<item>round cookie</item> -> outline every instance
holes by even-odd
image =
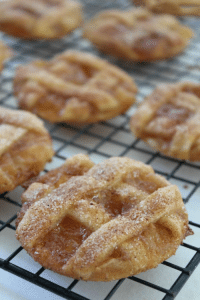
[[[37,179],[37,182],[31,184],[22,196],[23,207],[17,218],[16,236],[26,251],[38,262],[44,267],[64,275],[79,279],[97,281],[109,281],[127,277],[155,267],[160,263],[175,253],[182,240],[188,235],[193,234],[188,225],[188,216],[183,203],[180,192],[177,187],[169,183],[164,177],[155,174],[151,167],[140,162],[124,157],[114,157],[96,165],[86,156],[81,154],[68,159],[63,166],[52,171]]]
[[[181,24],[175,17],[168,15],[155,15],[142,8],[136,8],[127,11],[113,10],[102,12],[95,17],[85,25],[83,35],[88,39],[101,51],[118,58],[137,62],[158,60],[170,58],[182,52],[188,44],[193,34],[191,29]]]
[[[5,1],[0,1],[0,30],[12,36],[27,39],[52,39],[61,38],[75,29],[81,24],[82,20],[82,7],[80,3],[76,0],[72,1],[73,0],[25,0],[9,0]]]
[[[52,60],[46,61],[39,60],[24,66],[18,67],[14,80],[14,93],[18,100],[19,106],[23,109],[28,110],[51,122],[82,123],[92,123],[109,119],[125,112],[135,101],[135,97],[137,89],[133,79],[129,75],[119,68],[93,55],[81,52],[70,50],[56,56]]]
[[[200,16],[200,0],[149,0],[133,0],[134,4],[137,6],[143,6],[154,13],[165,13],[180,16]]]
[[[135,136],[143,140],[155,149],[168,156],[175,158],[193,161],[200,161],[200,85],[190,82],[184,82],[186,83],[167,84],[157,87],[140,105],[130,120],[130,127]]]
[[[0,194],[12,190],[16,187],[32,177],[37,175],[43,170],[46,163],[51,160],[54,153],[50,136],[44,127],[42,121],[32,114],[28,112],[23,111],[11,110],[6,108],[0,107],[0,183]]]
[[[4,43],[0,41],[0,72],[2,71],[4,64],[5,61],[13,56],[12,52]]]

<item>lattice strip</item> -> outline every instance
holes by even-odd
[[[18,127],[25,128],[25,129],[34,131],[42,133],[46,133],[46,130],[43,125],[43,122],[34,115],[28,112],[22,111],[20,111],[10,110],[3,107],[1,107],[0,112],[0,123],[4,123],[12,125]]]
[[[97,231],[89,236],[85,242],[78,249],[75,256],[70,259],[70,261],[62,268],[66,271],[70,270],[71,268],[82,276],[89,276],[91,272],[93,272],[96,266],[100,264],[109,256],[110,256],[114,248],[130,238],[137,235],[147,227],[152,221],[155,222],[170,211],[176,210],[176,207],[179,206],[182,201],[181,197],[179,197],[179,201],[175,203],[173,199],[178,194],[178,188],[166,187],[162,191],[158,191],[154,194],[149,195],[145,201],[141,203],[127,214],[127,216],[119,216],[103,226]],[[155,200],[159,198],[159,201]]]
[[[27,248],[31,248],[36,243],[38,239],[42,238],[45,234],[53,228],[63,219],[73,202],[80,194],[81,198],[83,191],[85,194],[92,193],[95,185],[95,189],[102,187],[102,183],[98,183],[92,178],[85,178],[81,180],[77,177],[71,182],[68,181],[68,185],[66,189],[66,184],[62,184],[59,188],[52,192],[50,197],[47,196],[40,201],[35,202],[25,214],[24,217],[20,223],[18,229],[21,237],[24,236],[24,244]],[[31,215],[34,221],[32,224],[28,223]],[[86,184],[87,179],[87,192],[84,188],[84,183]],[[37,227],[37,232],[34,224],[41,223]],[[27,228],[29,232],[29,235],[26,234]],[[44,217],[41,221],[41,214]],[[75,191],[75,194],[72,193]]]
[[[0,156],[14,143],[22,137],[27,131],[26,129],[16,127],[11,125],[5,124],[0,124]]]

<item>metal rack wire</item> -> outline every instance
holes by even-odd
[[[181,191],[185,204],[190,204],[197,195],[200,185],[200,164],[168,158],[151,149],[131,134],[129,127],[129,119],[135,108],[134,105],[129,111],[120,116],[108,121],[84,126],[72,126],[65,124],[55,124],[45,123],[51,135],[56,153],[51,164],[47,165],[45,171],[62,164],[66,158],[77,153],[87,153],[95,163],[112,156],[127,156],[152,165],[156,172],[164,176],[170,181],[178,185]],[[200,43],[197,39],[200,35],[200,20],[193,18],[181,19],[196,32],[196,36],[191,42],[190,47],[181,55],[173,59],[156,63],[127,65],[126,62],[120,62],[107,57],[112,62],[124,69],[134,78],[139,89],[138,101],[142,101],[143,97],[151,92],[156,85],[162,82],[176,82],[182,80],[200,81],[200,75],[199,53]],[[78,289],[79,281],[71,280],[63,285],[44,276],[45,270],[41,267],[34,272],[15,262],[17,257],[24,251],[21,246],[17,246],[8,254],[1,255],[1,249],[3,245],[1,241],[1,234],[8,230],[15,231],[14,221],[21,206],[20,201],[21,187],[13,191],[0,196],[0,268],[53,293],[65,299],[96,300],[90,292],[81,294]],[[30,42],[12,38],[2,34],[2,39],[13,48],[16,54],[7,64],[0,78],[0,105],[11,108],[17,109],[17,104],[12,93],[12,82],[16,66],[26,63],[36,58],[48,59],[54,55],[67,49],[76,49],[94,53],[101,57],[106,58],[96,51],[89,42],[81,38],[81,31],[77,30],[69,36],[61,40],[51,42],[39,41]],[[150,278],[140,275],[117,281],[108,286],[101,300],[116,299],[127,298],[125,292],[126,288],[139,283],[138,290],[148,289],[149,296],[155,291],[160,295],[155,299],[171,300],[175,298],[200,262],[200,246],[192,242],[184,242],[180,247],[183,252],[190,251],[190,256],[186,263],[182,265],[177,258],[163,262],[160,267],[163,275],[169,269],[175,272],[167,287],[157,281],[153,282]],[[90,17],[100,9],[105,9],[114,7],[125,8],[130,6],[129,1],[102,1],[101,5],[98,1],[83,0],[86,18]],[[194,231],[200,230],[200,223],[198,218],[190,219],[190,224]],[[138,299],[132,292],[130,299]],[[5,242],[9,245],[9,237]],[[5,215],[4,210],[9,213]]]

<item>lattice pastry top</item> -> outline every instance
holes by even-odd
[[[92,123],[111,118],[124,112],[135,102],[135,97],[137,90],[136,86],[132,78],[122,70],[115,66],[93,55],[82,52],[71,51],[67,51],[48,61],[39,60],[24,66],[20,66],[17,70],[14,82],[14,92],[18,99],[20,107],[23,109],[29,110],[52,122],[59,122]]]
[[[67,160],[63,166],[46,174],[30,185],[22,197],[23,206],[17,220],[17,238],[32,257],[46,268],[49,268],[56,272],[78,279],[97,281],[107,281],[130,276],[154,267],[175,253],[182,240],[188,235],[193,233],[188,226],[188,216],[183,203],[180,192],[176,186],[172,185],[161,176],[155,174],[151,167],[140,162],[122,157],[114,157],[94,166],[87,156],[79,154]]]
[[[103,12],[96,16],[84,26],[84,37],[88,38],[93,44],[103,52],[104,52],[122,59],[126,59],[134,61],[150,61],[169,58],[182,52],[188,43],[193,34],[191,29],[181,24],[175,17],[168,15],[163,15],[161,16],[155,15],[142,8],[137,8],[126,11],[112,10]]]
[[[33,176],[37,176],[47,162],[50,161],[54,153],[50,136],[44,127],[42,122],[35,116],[28,112],[11,110],[6,108],[0,107],[0,193],[12,190],[17,186],[21,184]]]
[[[155,89],[151,95],[147,97],[143,103],[139,107],[135,113],[131,118],[130,125],[131,129],[136,136],[142,139],[150,145],[166,155],[171,156],[175,158],[196,161],[200,161],[200,85],[194,83],[184,82],[186,83],[168,84],[162,85]]]
[[[82,17],[81,4],[76,0],[25,0],[9,0],[5,1],[0,1],[0,30],[10,35],[17,37],[28,39],[54,39],[62,37],[75,29],[80,25],[82,21]]]
[[[149,10],[155,13],[165,13],[180,16],[200,16],[200,0],[133,0],[134,4],[137,6],[143,6],[147,8]]]
[[[5,61],[13,56],[12,52],[4,43],[0,41],[0,71],[2,71],[3,67]]]

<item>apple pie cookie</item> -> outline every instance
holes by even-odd
[[[186,83],[168,84],[162,85],[156,88],[151,95],[149,95],[139,107],[136,112],[131,118],[130,123],[130,127],[134,134],[165,155],[180,159],[195,161],[200,161],[200,85],[195,83],[185,82]]]
[[[22,109],[29,110],[43,118],[52,122],[81,123],[92,123],[112,118],[126,111],[135,101],[135,96],[137,92],[136,86],[132,78],[122,70],[106,61],[95,56],[87,53],[70,50],[58,55],[49,61],[39,60],[27,65],[18,67],[14,81],[14,92]]]
[[[96,16],[84,26],[84,37],[88,39],[101,51],[114,56],[120,59],[125,59],[138,62],[147,61],[151,61],[170,58],[178,54],[184,50],[193,34],[191,29],[181,24],[174,16],[166,15],[155,15],[142,8],[137,8],[127,11],[112,10],[103,12]]]
[[[97,281],[108,281],[127,277],[155,267],[160,263],[175,253],[178,247],[186,236],[193,233],[188,226],[188,216],[179,190],[160,175],[156,175],[151,167],[140,162],[124,157],[114,157],[96,165],[85,155],[80,154],[68,159],[63,166],[39,178],[36,182],[31,184],[22,196],[23,207],[20,213],[18,214],[16,236],[26,251],[38,262],[44,267],[64,275],[79,279]]]
[[[28,112],[11,110],[6,108],[0,107],[0,183],[0,194],[12,190],[19,185],[20,185],[31,177],[38,175],[41,170],[43,169],[46,162],[50,161],[54,153],[50,136],[44,127],[42,121],[40,120],[34,115]]]
[[[4,64],[6,60],[13,56],[12,52],[4,43],[0,41],[0,72],[2,71]]]
[[[134,4],[137,6],[143,6],[154,13],[165,13],[180,16],[200,16],[200,0],[133,0]]]
[[[82,6],[78,1],[74,0],[25,0],[9,0],[5,1],[0,1],[0,30],[12,36],[27,39],[52,39],[61,38],[75,29],[81,24],[82,20]]]

